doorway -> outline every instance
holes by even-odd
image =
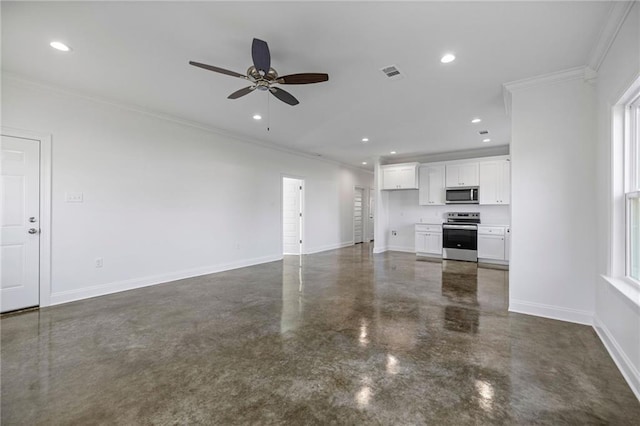
[[[48,305],[50,296],[49,284],[50,276],[50,167],[51,149],[49,136],[41,136],[18,130],[8,130],[3,128],[0,147],[1,155],[1,166],[0,185],[2,193],[0,209],[2,213],[0,223],[0,265],[1,271],[0,294],[0,313]]]
[[[364,242],[364,206],[364,188],[360,187],[354,187],[353,212],[353,218],[354,240],[354,244],[356,244]]]
[[[303,202],[304,180],[296,178],[282,177],[282,221],[283,255],[302,255],[303,235]]]

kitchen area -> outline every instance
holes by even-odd
[[[464,261],[477,263],[481,266],[508,269],[510,248],[510,180],[511,166],[509,154],[494,156],[445,161],[419,163],[415,162],[380,166],[381,192],[385,199],[388,227],[387,250],[416,253],[417,259],[439,261],[444,259]]]

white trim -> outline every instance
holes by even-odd
[[[593,327],[606,349],[638,400],[640,400],[640,373],[628,357],[604,323],[595,315],[593,319],[594,324]]]
[[[614,288],[622,295],[628,299],[632,303],[636,306],[640,308],[640,286],[629,278],[618,278],[601,275],[601,278]]]
[[[304,254],[313,254],[342,248],[355,245],[353,240],[341,243],[322,246],[318,246],[318,247],[308,249]]]
[[[387,251],[387,247],[385,246],[383,247],[375,247],[373,248],[373,252],[374,254],[378,254],[383,253]],[[375,243],[375,240],[374,241]]]
[[[607,19],[602,29],[597,42],[594,45],[590,53],[588,63],[593,70],[598,71],[609,51],[619,32],[631,10],[634,3],[633,1],[614,1],[611,5]]]
[[[415,247],[410,247],[398,246],[391,245],[387,246],[386,251],[390,251],[403,252],[415,254],[415,252],[416,254]]]
[[[592,81],[596,78],[597,74],[593,69],[583,66],[567,69],[523,79],[505,83],[503,85],[503,101],[507,115],[511,116],[512,100],[512,93],[516,91],[568,81],[581,79],[584,81]]]
[[[239,135],[204,123],[193,121],[164,113],[145,108],[140,106],[93,95],[76,90],[43,82],[33,80],[8,72],[2,71],[3,82],[18,87],[45,90],[60,94],[92,101],[98,103],[109,105],[118,108],[136,112],[145,115],[223,136],[236,140],[281,152],[313,159],[348,168],[355,171],[373,174],[371,170],[342,162],[336,159],[306,152],[261,140]]]
[[[509,304],[509,312],[524,314],[547,318],[564,321],[587,325],[592,325],[593,319],[593,312],[551,305],[537,303],[519,300],[510,299]]]
[[[267,263],[282,260],[282,255],[272,255],[228,263],[196,268],[163,274],[131,279],[86,287],[78,289],[59,292],[51,294],[51,305],[55,305],[119,292],[165,283],[177,280],[200,276]]]
[[[39,165],[40,177],[39,181],[40,189],[40,221],[39,225],[40,231],[39,240],[40,246],[39,269],[39,306],[42,307],[51,305],[51,232],[52,226],[51,222],[52,202],[51,198],[52,154],[52,139],[51,134],[44,134],[26,130],[7,127],[1,127],[1,134],[7,136],[38,141],[40,148],[40,167]]]

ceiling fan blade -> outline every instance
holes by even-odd
[[[328,81],[329,77],[328,74],[320,73],[301,73],[297,74],[293,74],[280,77],[276,81],[277,83],[284,84],[307,84],[323,82]]]
[[[189,64],[198,67],[208,70],[228,75],[245,79],[248,79],[245,75],[232,71],[217,67],[205,64],[192,61],[189,61]]]
[[[288,104],[293,106],[299,104],[299,101],[292,95],[286,91],[281,89],[277,87],[271,87],[269,90],[275,97],[284,102]]]
[[[255,90],[256,86],[249,86],[234,92],[228,96],[228,99],[236,99],[240,97],[244,96],[250,93],[254,90]]]
[[[252,45],[252,57],[255,68],[259,71],[261,71],[265,74],[267,74],[270,68],[270,62],[271,58],[268,46],[266,42],[260,39],[254,38]]]

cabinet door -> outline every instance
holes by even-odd
[[[428,233],[426,239],[426,252],[432,254],[437,254],[442,255],[442,233]]]
[[[499,172],[499,179],[500,183],[499,196],[500,204],[510,204],[510,161],[505,160],[500,163]]]
[[[446,168],[446,177],[445,181],[446,183],[446,187],[454,187],[461,186],[459,180],[459,165],[446,165],[445,170]]]
[[[502,168],[500,162],[486,162],[480,163],[479,170],[479,204],[499,204],[500,181]]]
[[[382,169],[383,179],[383,189],[386,190],[393,189],[397,189],[399,184],[398,180],[398,176],[399,172],[398,168],[389,167]]]
[[[430,166],[419,166],[419,205],[429,205],[430,203],[429,195],[430,189],[429,185],[430,179],[429,170],[430,172]]]
[[[428,203],[432,205],[445,205],[445,191],[444,187],[445,175],[445,166],[433,166],[429,167],[428,174]]]
[[[459,165],[459,178],[460,186],[479,186],[479,163],[467,163]]]
[[[445,167],[441,165],[439,166],[421,166],[419,170],[419,205],[445,205],[445,193],[444,189],[445,179]]]
[[[505,260],[505,245],[504,236],[484,235],[478,235],[478,258],[500,260]]]
[[[416,253],[425,253],[427,250],[427,233],[423,232],[416,232],[415,235],[415,249]]]
[[[398,168],[398,181],[399,189],[417,189],[416,182],[416,166],[406,166]]]

